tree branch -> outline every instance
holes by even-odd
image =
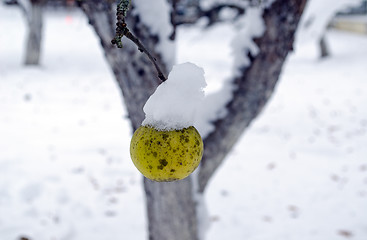
[[[31,17],[29,11],[26,6],[25,7],[24,1],[12,0],[8,1],[5,1],[4,3],[11,6],[14,5],[18,6],[21,10],[26,19],[27,22],[30,22]]]
[[[263,18],[266,26],[266,30],[262,37],[255,40],[260,50],[258,55],[249,57],[252,61],[249,67],[242,69],[242,75],[233,79],[233,83],[236,87],[233,97],[226,107],[228,112],[226,117],[215,122],[216,130],[209,135],[204,141],[204,154],[199,171],[199,188],[200,192],[204,191],[210,178],[245,130],[249,126],[252,121],[261,111],[273,92],[283,66],[285,60],[289,51],[292,51],[292,47],[295,31],[307,0],[276,0],[272,6],[264,11]]]
[[[170,0],[172,3],[173,8],[172,8],[174,12],[172,20],[173,26],[176,27],[180,25],[189,24],[194,24],[200,19],[204,17],[208,19],[207,27],[211,26],[218,22],[224,21],[220,17],[220,12],[224,9],[231,9],[236,11],[236,15],[231,19],[234,20],[245,13],[245,8],[239,5],[233,4],[219,4],[215,5],[209,9],[203,10],[200,5],[186,6],[187,2],[182,3],[180,9],[178,6],[181,0]],[[186,10],[183,14],[179,12],[181,8]],[[195,12],[192,15],[186,14],[186,12]],[[192,11],[188,11],[189,8],[195,9]]]

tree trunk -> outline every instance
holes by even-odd
[[[115,5],[111,4],[106,1],[101,2],[85,1],[81,6],[100,39],[107,59],[114,73],[123,94],[125,104],[134,130],[139,127],[145,116],[142,109],[146,101],[160,83],[157,77],[156,70],[145,55],[138,51],[137,47],[129,41],[123,41],[124,47],[119,49],[112,45],[111,41],[114,36],[115,26]],[[154,240],[197,240],[197,223],[195,209],[195,204],[192,192],[191,178],[188,178],[182,181],[170,183],[156,183],[144,178],[144,185],[146,193],[146,199],[149,227],[149,239]],[[148,28],[139,21],[139,16],[133,16],[129,15],[127,19],[129,28],[155,56],[161,66],[164,66],[165,73],[167,69],[156,50],[157,36],[151,35]]]
[[[233,146],[244,130],[258,114],[270,96],[278,79],[284,61],[292,46],[295,31],[306,0],[291,0],[283,1],[277,0],[263,15],[267,28],[264,36],[256,40],[261,52],[257,56],[253,57],[251,66],[242,70],[242,76],[232,80],[239,87],[234,93],[232,101],[227,106],[229,114],[225,118],[216,122],[216,131],[209,135],[204,141],[204,158],[198,172],[181,181],[169,183],[159,183],[144,179],[149,228],[149,240],[199,240],[200,224],[198,217],[199,194],[203,193],[208,181],[213,173]],[[124,49],[119,49],[111,45],[110,40],[114,37],[115,25],[115,5],[107,0],[90,0],[81,2],[81,6],[100,39],[108,62],[112,68],[123,94],[125,104],[134,130],[138,128],[144,118],[143,107],[146,101],[160,83],[154,68],[145,55],[140,53],[130,41],[123,41]],[[149,30],[140,20],[138,15],[129,15],[127,19],[128,27],[143,43],[156,58],[166,72],[167,68],[157,50],[157,43],[161,40],[157,36],[152,34]]]
[[[25,62],[24,60],[25,65],[39,65],[40,60],[41,44],[42,37],[43,17],[43,1],[31,1],[30,8],[27,19],[28,29],[28,33],[26,47],[25,58]]]
[[[320,38],[319,42],[320,56],[321,59],[328,57],[330,54],[329,48],[327,42],[325,38],[325,32]]]
[[[198,240],[198,222],[196,211],[196,204],[193,193],[192,182],[191,184],[192,178],[189,177],[181,181],[168,183],[160,183],[145,179],[144,182],[146,197],[148,214],[149,228],[149,240]]]

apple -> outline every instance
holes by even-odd
[[[130,153],[133,163],[144,176],[154,181],[163,182],[169,182],[183,179],[190,175],[198,166],[201,160],[203,153],[203,142],[200,135],[194,126],[192,126],[178,130],[157,130],[156,128],[149,126],[140,126],[133,135],[130,146]]]

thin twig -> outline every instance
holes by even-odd
[[[156,60],[144,46],[141,42],[137,37],[133,35],[127,27],[125,20],[130,3],[130,0],[120,0],[118,5],[117,6],[117,10],[116,17],[117,15],[116,31],[116,35],[111,41],[112,44],[116,44],[118,48],[122,48],[123,47],[121,39],[125,36],[129,39],[136,45],[137,45],[139,51],[145,53],[156,68],[158,74],[158,78],[163,82],[167,80],[166,76],[163,73]]]
[[[162,82],[166,81],[167,79],[158,65],[156,61],[156,60],[144,46],[137,37],[136,37],[129,31],[128,30],[125,34],[125,36],[133,42],[138,46],[138,50],[146,54],[150,60],[154,65],[158,73],[158,78],[162,80]]]

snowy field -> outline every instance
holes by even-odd
[[[25,31],[24,20],[18,9],[3,8],[0,4],[0,240],[16,240],[23,236],[33,240],[142,240],[147,239],[144,199],[141,176],[130,161],[129,144],[132,133],[119,90],[111,72],[105,61],[98,41],[81,13],[48,13],[46,17],[44,48],[41,67],[22,67]],[[367,61],[367,36],[332,31],[327,34],[333,56],[323,61],[317,60],[312,45],[300,45],[299,50],[288,59],[275,94],[266,108],[248,130],[211,181],[206,194],[211,223],[207,236],[208,240],[340,240],[344,239],[363,240],[367,239]],[[210,92],[220,88],[219,79],[229,75],[231,68],[230,51],[227,44],[233,33],[228,27],[222,26],[217,29],[203,32],[183,30],[179,34],[179,62],[192,61],[205,69]]]

